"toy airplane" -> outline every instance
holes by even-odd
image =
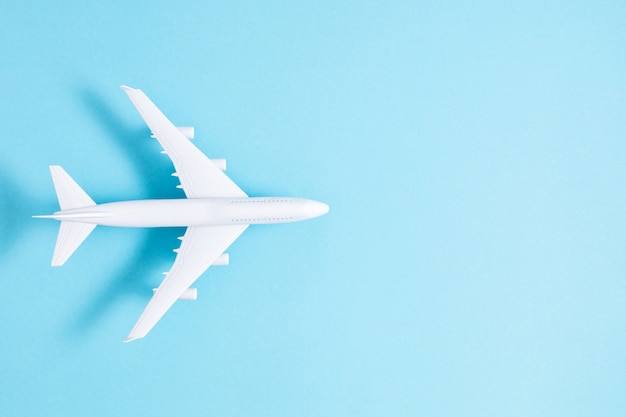
[[[187,199],[141,200],[96,204],[60,166],[50,166],[51,173],[61,210],[51,215],[34,217],[61,220],[60,228],[52,261],[53,266],[62,265],[80,245],[97,225],[128,227],[187,227],[185,234],[179,238],[182,242],[173,265],[159,286],[128,336],[125,342],[144,337],[178,299],[197,299],[196,289],[190,287],[210,265],[228,265],[228,255],[224,252],[250,224],[266,224],[291,222],[309,219],[326,214],[329,208],[326,204],[311,200],[287,197],[272,197],[250,198],[231,180],[223,172],[225,165],[224,160],[211,160],[192,144],[193,128],[179,128],[173,125],[141,90],[122,86],[138,111],[174,165],[176,172],[172,175],[178,177]]]

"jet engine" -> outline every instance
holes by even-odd
[[[177,128],[186,138],[190,139],[194,139],[195,133],[194,127],[186,126],[177,126]]]
[[[210,159],[212,163],[214,163],[220,170],[225,171],[226,169],[226,159],[220,158],[212,158],[214,159]]]
[[[197,289],[195,288],[187,288],[178,298],[178,300],[188,300],[192,301],[197,300]],[[156,288],[152,290],[155,294],[158,289]]]
[[[229,263],[229,255],[228,253],[224,253],[218,257],[212,264],[212,266],[227,266]]]

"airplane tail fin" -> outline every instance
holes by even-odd
[[[61,221],[61,223],[52,261],[52,266],[58,266],[63,265],[93,230],[97,226],[93,224],[69,221]],[[69,175],[61,166],[50,166],[51,175],[54,185],[61,210],[92,206],[96,204],[74,180]]]

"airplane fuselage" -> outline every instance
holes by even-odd
[[[306,199],[286,197],[257,197],[253,198],[208,198],[137,200],[108,203],[59,211],[48,217],[64,221],[73,221],[107,226],[130,227],[171,227],[206,226],[284,223],[304,220],[320,216],[328,212],[328,206],[323,203]]]
[[[51,218],[60,221],[59,231],[51,263],[52,267],[63,265],[97,225],[140,228],[163,227],[187,227],[177,248],[174,262],[138,319],[125,341],[129,341],[144,337],[178,299],[196,299],[196,290],[190,287],[211,265],[228,265],[227,248],[252,224],[266,224],[295,222],[321,216],[329,211],[328,205],[312,200],[287,197],[250,197],[224,173],[224,164],[208,158],[189,140],[193,138],[193,128],[182,128],[174,125],[141,90],[121,86],[124,90],[158,142],[173,163],[175,171],[172,175],[179,179],[181,188],[187,198],[126,201],[98,204],[77,184],[61,166],[51,164],[50,171],[61,210],[51,215],[33,216],[39,218]]]

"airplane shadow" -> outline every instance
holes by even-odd
[[[126,124],[103,98],[93,90],[83,90],[80,94],[83,104],[95,120],[123,151],[128,156],[145,186],[149,198],[184,198],[182,191],[175,188],[179,181],[170,175],[175,169],[168,157],[159,153],[162,149],[156,140],[150,137],[150,131],[129,101],[126,111],[135,113],[138,121],[131,126]]]
[[[2,235],[2,239],[0,239],[0,257],[4,258],[9,255],[12,249],[18,245],[24,230],[24,225],[30,216],[29,211],[34,204],[29,203],[20,188],[16,186],[15,180],[2,170],[0,170],[0,228]]]
[[[123,303],[131,299],[141,299],[146,305],[152,294],[152,288],[158,287],[163,276],[160,272],[169,270],[174,260],[174,255],[171,249],[177,248],[180,243],[176,238],[184,234],[184,229],[179,228],[144,229],[141,242],[131,256],[129,261],[120,267],[103,287],[95,292],[94,297],[90,298],[75,318],[71,329],[73,333],[82,334],[96,327],[97,324],[107,317],[107,313],[112,311],[117,303]],[[128,332],[130,328],[120,330]]]
[[[27,232],[30,228],[28,223],[34,220],[31,215],[46,213],[49,211],[49,201],[43,198],[29,195],[27,190],[23,187],[18,186],[19,182],[4,170],[0,166],[0,231],[2,238],[0,241],[0,260],[10,255],[13,250],[21,245],[21,240],[26,238]]]
[[[95,327],[116,305],[130,298],[141,298],[147,302],[152,295],[152,288],[158,286],[163,277],[161,272],[169,270],[174,259],[173,249],[181,244],[176,238],[184,234],[184,228],[143,229],[141,242],[125,264],[121,266],[109,282],[90,299],[74,318],[69,333],[82,334]],[[161,149],[156,140],[150,138],[150,130],[138,119],[137,125],[129,126],[113,111],[111,106],[94,90],[86,89],[79,92],[79,97],[92,116],[132,161],[138,175],[145,184],[145,198],[181,198],[185,196],[176,188],[177,180],[169,175],[173,170],[170,159],[159,154]],[[129,105],[126,111],[136,111]]]

